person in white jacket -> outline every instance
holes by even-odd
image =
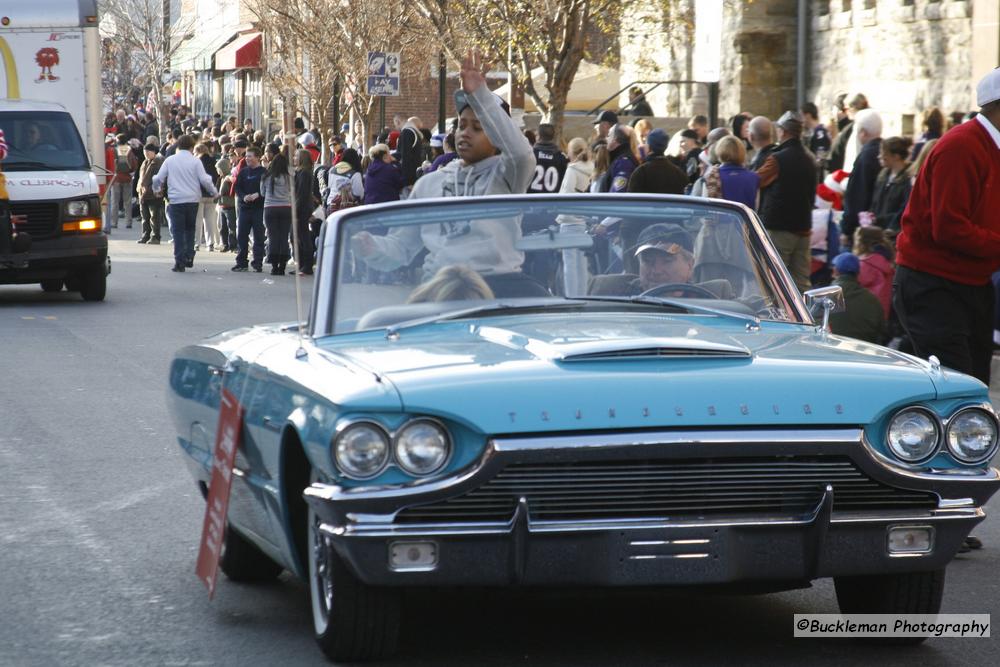
[[[194,138],[189,135],[182,135],[177,142],[177,152],[164,161],[159,171],[152,179],[153,191],[161,191],[166,183],[167,217],[173,239],[175,264],[171,271],[180,272],[193,267],[196,219],[199,204],[204,193],[213,198],[218,198],[218,193],[201,160],[192,154],[195,142]]]
[[[571,140],[568,145],[567,154],[570,160],[559,191],[561,193],[584,193],[589,191],[594,170],[594,166],[589,157],[589,149],[585,140],[578,137]]]
[[[500,99],[487,88],[479,54],[471,54],[463,61],[461,73],[462,87],[454,96],[459,119],[455,145],[460,158],[418,179],[409,199],[464,196],[471,197],[502,194],[521,194],[525,192],[534,173],[535,157],[530,144],[510,117]],[[497,297],[548,295],[543,286],[521,272],[525,255],[514,246],[521,237],[520,216],[513,218],[477,220],[458,229],[439,224],[396,228],[384,237],[361,231],[352,238],[354,250],[363,261],[377,270],[389,271],[408,264],[426,247],[428,252],[422,267],[423,278],[430,279],[441,268],[459,264],[464,265],[481,274]]]

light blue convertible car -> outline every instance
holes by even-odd
[[[171,367],[169,399],[179,443],[203,493],[208,483],[222,387],[229,389],[245,409],[221,568],[232,581],[272,579],[285,568],[310,583],[315,634],[323,651],[333,659],[372,659],[394,650],[400,622],[399,592],[406,586],[592,586],[733,585],[758,591],[803,587],[816,578],[833,577],[843,612],[934,613],[940,605],[946,566],[984,514],[983,507],[1000,482],[989,462],[997,450],[998,423],[983,383],[928,361],[826,332],[826,316],[843,304],[837,287],[798,294],[754,214],[740,205],[679,197],[582,195],[430,200],[357,208],[331,217],[322,230],[319,269],[308,323],[231,330],[179,351]]]

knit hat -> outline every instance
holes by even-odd
[[[860,270],[860,263],[857,256],[849,252],[838,254],[833,260],[833,265],[839,274],[858,274]]]
[[[668,146],[669,140],[668,134],[662,129],[657,128],[651,131],[647,136],[646,143],[652,153],[657,154],[663,154]]]
[[[445,138],[445,134],[434,134],[429,143],[430,147],[435,148],[439,148],[443,147],[443,143]]]

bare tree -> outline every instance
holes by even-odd
[[[144,90],[148,83],[148,73],[139,68],[130,50],[122,47],[120,43],[109,37],[104,37],[102,41],[102,91],[111,109],[126,103],[137,95],[144,96]]]
[[[149,86],[155,87],[158,104],[158,123],[162,139],[165,129],[167,101],[161,93],[161,77],[169,68],[170,60],[184,42],[194,36],[194,17],[181,17],[171,24],[168,17],[164,17],[164,0],[101,0],[100,8],[103,19],[101,25],[102,32],[117,43],[118,48],[129,53],[136,70],[142,72],[149,82]]]
[[[367,92],[367,56],[369,51],[398,51],[404,59],[428,60],[439,48],[429,27],[406,0],[382,0],[378,3],[367,0],[250,0],[250,5],[268,42],[267,79],[277,91],[288,99],[294,98],[297,112],[322,129],[341,122],[341,118],[328,119],[335,81],[339,83],[344,111],[353,110],[368,132],[374,119],[376,98]]]
[[[621,16],[633,7],[669,7],[680,0],[415,0],[415,4],[428,22],[432,24],[450,57],[458,60],[465,49],[473,46],[482,50],[494,62],[505,64],[513,79],[542,113],[544,119],[560,128],[565,110],[567,97],[580,64],[586,53],[589,39],[594,31],[612,34],[619,29]],[[544,72],[544,82],[541,90],[533,81],[531,72],[540,66]],[[655,12],[659,30],[664,28],[669,12]]]

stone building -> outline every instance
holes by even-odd
[[[723,6],[718,25],[700,27],[721,32],[719,71],[719,114],[722,120],[742,111],[775,117],[801,100],[815,101],[823,116],[828,115],[837,92],[864,91],[874,108],[882,112],[886,133],[920,133],[920,112],[935,105],[945,112],[975,110],[974,90],[976,81],[989,70],[1000,65],[1000,0],[737,0],[713,0]],[[664,21],[664,30],[651,36],[640,28],[649,18],[639,16],[623,23],[621,42],[622,80],[696,80],[700,64],[693,61],[694,43],[700,30],[695,9],[700,0],[681,0]],[[651,92],[649,98],[657,115],[688,115],[707,111],[705,86],[667,84]],[[804,9],[806,17],[802,54],[799,50],[799,14]],[[804,62],[803,77],[799,78],[799,64]]]

